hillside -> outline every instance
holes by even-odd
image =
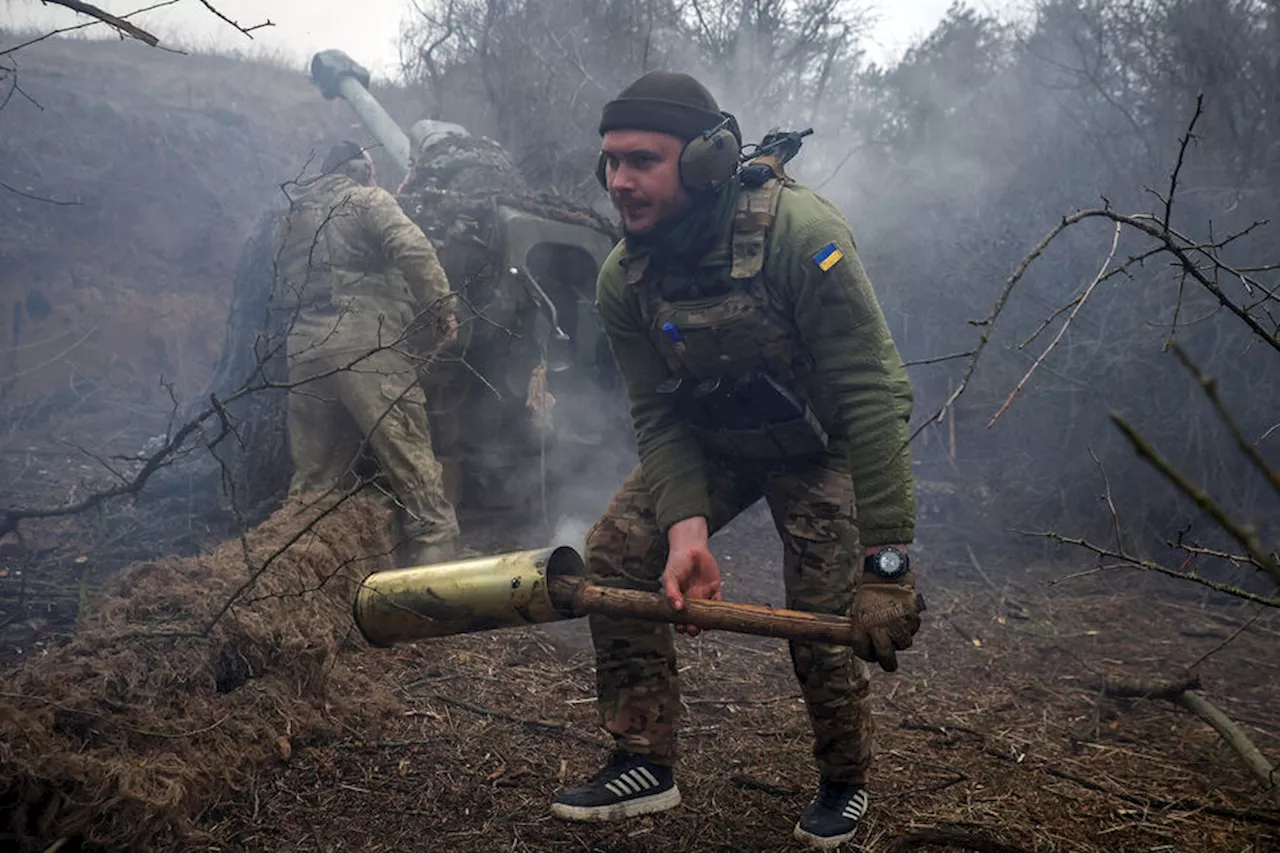
[[[325,101],[302,70],[207,55],[177,55],[131,43],[50,39],[17,53],[21,89],[0,112],[0,181],[26,193],[76,204],[51,204],[0,191],[0,404],[31,404],[54,389],[67,392],[101,380],[136,403],[164,399],[159,379],[176,382],[179,394],[199,391],[217,354],[237,255],[254,221],[314,151],[341,137],[368,138],[344,104]],[[0,35],[0,46],[15,39]]]

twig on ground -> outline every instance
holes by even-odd
[[[429,693],[425,695],[451,706],[477,714],[536,728],[551,730],[586,742],[597,743],[596,739],[591,738],[576,731],[573,723],[566,721],[541,720],[523,717],[473,703],[442,693]]]
[[[747,790],[752,790],[779,797],[792,796],[800,793],[799,789],[792,786],[777,785],[746,774],[734,774],[730,780],[737,786]]]
[[[1280,811],[1240,810],[1191,801],[1166,799],[1152,795],[1139,795],[1112,788],[1045,763],[1032,761],[1030,755],[1021,750],[1015,754],[990,744],[986,733],[963,727],[925,723],[901,723],[899,728],[946,733],[963,732],[976,736],[981,743],[983,753],[1000,761],[1068,781],[1090,790],[1107,795],[1147,810],[1153,809],[1201,812],[1218,817],[1245,822],[1280,827]]]
[[[982,853],[1027,853],[1026,848],[1010,845],[967,830],[937,828],[935,829],[914,830],[892,839],[885,848],[885,853],[899,853],[919,847],[950,847]]]

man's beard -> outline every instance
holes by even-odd
[[[676,209],[662,214],[648,230],[636,234],[627,230],[624,219],[623,228],[626,241],[631,248],[648,252],[659,266],[689,267],[694,265],[716,245],[717,240],[723,237],[726,224],[725,216],[732,199],[725,194],[729,191],[723,189],[690,197]]]

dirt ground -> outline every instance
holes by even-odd
[[[1280,850],[1280,815],[1237,757],[1208,725],[1164,699],[1110,699],[1100,694],[1099,677],[1128,681],[1177,680],[1197,661],[1204,694],[1238,722],[1268,756],[1280,755],[1280,718],[1275,711],[1280,623],[1274,615],[1144,576],[1093,571],[1073,552],[1033,554],[1024,566],[1000,542],[973,552],[948,546],[947,528],[925,523],[916,549],[927,610],[925,626],[897,674],[873,674],[877,754],[869,815],[850,851],[944,850],[1105,853],[1269,853]],[[593,659],[584,620],[357,652],[353,664],[389,688],[403,703],[398,715],[378,730],[361,730],[331,714],[346,738],[297,746],[200,818],[201,836],[187,850],[280,853],[416,850],[476,853],[492,851],[792,851],[791,827],[816,786],[806,717],[783,641],[719,633],[678,641],[685,689],[680,784],[685,802],[673,812],[604,827],[564,824],[547,813],[554,792],[593,773],[610,747],[595,724]],[[151,547],[137,532],[153,529],[154,513],[175,512],[187,498],[173,477],[166,492],[149,501],[123,502],[96,521],[41,523],[18,549],[0,542],[0,639],[8,666],[37,655],[71,631],[81,591]],[[730,600],[781,603],[777,537],[758,507],[715,539]],[[0,458],[7,473],[18,472],[32,503],[93,486],[104,475],[71,455]],[[191,523],[170,532],[179,544],[209,537],[213,532]],[[481,536],[473,543],[490,551],[515,545]],[[147,431],[143,429],[119,445],[132,447]]]
[[[1100,696],[1094,678],[1166,680],[1229,640],[1201,669],[1205,693],[1245,727],[1265,753],[1280,753],[1280,721],[1274,713],[1274,686],[1280,679],[1276,620],[1240,611],[1157,594],[1160,586],[1094,575],[1050,586],[1061,567],[1007,573],[1017,581],[993,582],[1009,568],[942,565],[923,566],[928,622],[898,674],[873,676],[878,741],[870,813],[851,850],[964,849],[983,851],[1150,851],[1258,853],[1280,850],[1280,819],[1236,757],[1207,725],[1162,699],[1114,700]],[[549,816],[547,803],[559,787],[589,775],[607,755],[608,743],[595,726],[593,669],[585,623],[579,621],[532,629],[480,634],[363,653],[363,663],[405,701],[399,721],[385,729],[298,751],[258,777],[250,791],[205,816],[209,837],[199,849],[302,853],[356,850],[509,851],[799,851],[790,831],[816,785],[804,710],[782,641],[714,633],[680,641],[684,690],[683,755],[678,777],[685,802],[673,812],[606,827],[565,824]],[[716,545],[727,569],[727,597],[763,603],[780,601],[781,585],[772,572],[773,534],[756,514],[725,533]],[[923,846],[930,832],[947,843]]]

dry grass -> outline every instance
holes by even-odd
[[[389,548],[384,512],[363,498],[328,507],[285,506],[241,542],[234,540],[205,555],[138,563],[109,582],[70,642],[32,660],[0,680],[0,793],[8,843],[37,850],[60,838],[78,838],[118,850],[161,849],[191,843],[201,813],[228,797],[247,790],[255,774],[296,747],[338,736],[346,725],[375,721],[394,702],[338,652],[353,645],[349,603],[358,580],[382,565]],[[251,585],[250,566],[267,567]]]

